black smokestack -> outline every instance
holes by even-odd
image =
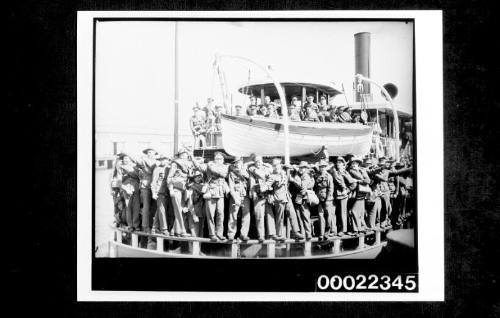
[[[366,77],[370,78],[370,49],[371,35],[368,31],[354,34],[355,42],[355,74],[360,74]],[[370,83],[363,82],[364,90],[363,94],[370,94]],[[361,102],[361,97],[359,93],[356,93],[356,102]],[[365,95],[370,96],[372,95]]]

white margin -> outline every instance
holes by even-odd
[[[443,136],[442,11],[420,11],[240,11],[78,11],[77,28],[77,182],[77,301],[83,301],[444,301],[444,243]],[[416,107],[418,162],[418,215],[419,293],[347,293],[309,292],[303,293],[241,292],[149,292],[127,291],[91,291],[92,211],[92,72],[93,17],[184,17],[299,18],[415,18]]]

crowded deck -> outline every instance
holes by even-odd
[[[339,156],[332,162],[324,158],[312,163],[303,161],[298,164],[283,164],[280,158],[265,159],[257,155],[247,158],[233,158],[226,164],[224,153],[216,152],[213,161],[205,162],[204,158],[194,156],[189,149],[180,150],[175,158],[168,158],[152,149],[145,149],[142,156],[120,153],[116,159],[111,182],[115,219],[109,255],[120,256],[116,248],[152,250],[152,256],[181,257],[327,257],[355,253],[380,247],[387,230],[414,227],[412,163],[408,157],[396,162],[388,158]]]

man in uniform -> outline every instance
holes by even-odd
[[[249,105],[247,107],[247,115],[250,116],[255,116],[257,111],[257,101],[256,97],[252,95],[252,96],[249,97],[250,101]]]
[[[354,231],[360,232],[365,230],[366,224],[365,219],[365,201],[366,197],[370,194],[371,190],[369,187],[371,181],[366,171],[359,166],[363,162],[361,158],[355,156],[350,159],[350,167],[348,171],[351,176],[355,181],[357,185],[355,189],[355,193],[352,199],[352,204],[351,209],[353,217],[353,223]]]
[[[139,174],[136,168],[136,166],[128,155],[122,153],[121,159],[122,163],[120,166],[119,170],[122,177],[122,184],[121,189],[122,195],[125,201],[126,211],[126,220],[128,229],[131,231],[139,230],[140,226],[140,205],[139,182]]]
[[[289,120],[292,121],[301,121],[300,112],[298,108],[293,103],[289,105],[288,110]]]
[[[330,170],[333,177],[335,190],[334,193],[336,208],[337,215],[337,219],[341,220],[342,225],[341,229],[337,235],[342,236],[347,232],[347,203],[349,194],[351,191],[350,186],[354,183],[354,179],[350,176],[345,167],[346,163],[345,159],[340,156],[336,159],[335,167]]]
[[[113,199],[114,207],[114,216],[115,220],[114,222],[116,226],[119,226],[126,223],[125,214],[125,206],[123,198],[121,191],[122,179],[122,175],[120,169],[122,162],[121,158],[123,154],[119,153],[116,158],[113,165],[113,170],[111,174],[110,186],[111,190],[111,195]]]
[[[177,157],[171,164],[167,179],[167,183],[174,211],[175,218],[173,227],[175,236],[179,236],[186,237],[190,236],[186,231],[183,214],[188,209],[187,204],[186,195],[187,183],[193,169],[193,164],[189,157],[187,149],[183,148],[178,151]]]
[[[268,107],[268,112],[267,117],[273,119],[278,119],[279,117],[279,116],[276,110],[275,105],[276,104],[272,103],[273,102],[269,103],[267,107]]]
[[[205,147],[206,145],[206,139],[205,135],[206,131],[205,124],[205,117],[200,114],[200,109],[198,105],[193,106],[193,114],[190,119],[190,127],[194,137],[194,143],[195,147]]]
[[[304,105],[303,107],[302,116],[302,120],[307,121],[319,121],[318,116],[318,106],[314,101],[314,96],[311,94],[307,96],[307,100]]]
[[[324,122],[326,121],[326,117],[330,116],[329,115],[329,110],[328,112],[329,106],[326,98],[323,94],[320,98],[320,103],[318,106],[318,117],[319,121]]]
[[[371,191],[370,195],[366,199],[366,210],[368,211],[367,215],[368,227],[370,229],[374,229],[376,228],[380,218],[381,202],[381,198],[380,183],[373,181],[371,184]],[[363,165],[366,166],[365,169],[371,180],[374,180],[374,175],[380,170],[378,166],[378,159],[374,157],[375,158],[366,158]]]
[[[329,165],[325,159],[321,159],[318,165],[319,173],[316,177],[316,192],[319,199],[318,215],[320,224],[320,239],[322,238],[326,239],[330,236],[335,236],[337,232],[335,216],[335,208],[333,204],[334,183],[332,175],[327,170]]]
[[[207,164],[200,164],[195,161],[194,163],[196,167],[205,173],[208,187],[204,196],[206,200],[206,206],[207,220],[210,239],[213,241],[225,241],[225,237],[223,236],[224,212],[224,198],[229,192],[229,188],[225,179],[228,174],[228,165],[224,164],[224,155],[220,152],[215,152],[214,157],[214,161],[212,161]]]
[[[207,100],[207,104],[203,109],[206,115],[205,117],[208,116],[209,113],[215,113],[214,103],[214,99],[212,98],[208,98]]]
[[[203,174],[199,169],[195,169],[193,173],[192,180],[188,187],[188,208],[191,215],[192,221],[193,223],[191,235],[197,237],[203,237],[204,231],[205,209],[203,194],[203,189],[205,185],[203,178]]]
[[[381,226],[384,227],[389,225],[389,222],[392,211],[392,208],[390,200],[390,189],[388,184],[390,173],[390,162],[384,156],[379,159],[379,168],[380,168],[373,178],[375,182],[378,186],[381,193]]]
[[[268,189],[266,182],[268,176],[270,172],[269,167],[264,164],[262,156],[254,156],[253,165],[250,165],[248,169],[250,177],[250,197],[253,204],[258,238],[259,242],[263,242],[265,237],[265,231],[264,220],[266,211],[268,208],[267,199],[266,201]]]
[[[309,172],[309,165],[306,161],[301,161],[296,172],[294,176],[291,175],[289,180],[293,186],[294,192],[294,201],[296,208],[300,215],[304,228],[306,240],[310,240],[312,237],[311,223],[310,216],[310,207],[308,195],[309,191],[313,192],[314,185],[315,183]]]
[[[140,184],[140,195],[142,206],[141,217],[142,215],[142,230],[147,233],[151,232],[152,223],[154,215],[156,208],[151,206],[151,201],[152,197],[151,186],[153,171],[160,162],[155,158],[158,154],[153,148],[148,148],[143,151],[144,156],[134,159],[139,170]]]
[[[296,212],[293,206],[292,200],[288,190],[288,182],[289,177],[287,172],[283,169],[280,158],[274,158],[272,161],[272,172],[267,177],[267,183],[270,189],[268,197],[269,208],[266,212],[266,216],[268,227],[268,235],[275,240],[285,240],[284,218],[285,214],[286,213],[291,225],[291,238],[302,239],[305,237],[300,233]]]
[[[153,223],[153,227],[152,232],[155,233],[159,232],[164,235],[169,236],[167,217],[166,213],[168,204],[167,203],[167,178],[169,166],[168,163],[168,158],[164,156],[159,157],[160,164],[154,169],[153,176],[151,186],[152,193],[152,197],[156,202],[156,213],[154,217]]]
[[[267,105],[261,104],[263,105],[259,105],[258,115],[262,116],[263,117],[267,117],[269,113],[268,110]]]
[[[240,238],[243,242],[249,239],[248,235],[250,223],[250,201],[248,193],[249,185],[249,176],[246,165],[244,165],[241,157],[236,157],[233,162],[229,170],[228,177],[228,183],[230,195],[228,229],[227,234],[229,240],[233,241],[237,231],[237,220],[239,211],[241,210],[241,219]]]
[[[270,96],[265,96],[264,98],[264,102],[263,104],[267,106],[271,103],[271,99]]]
[[[247,115],[251,117],[258,116],[258,110],[257,105],[253,104],[251,104],[247,109]]]
[[[225,111],[223,106],[219,105],[216,106],[215,119],[215,123],[216,131],[218,131],[218,132],[222,130],[221,124],[221,120],[222,114],[225,114]]]

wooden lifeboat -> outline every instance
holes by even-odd
[[[369,152],[372,141],[373,128],[367,125],[351,123],[340,123],[296,122],[290,121],[289,128],[290,156],[302,156],[317,152],[325,145],[331,155],[342,156],[350,154],[362,156]],[[229,154],[235,156],[250,156],[253,152],[265,156],[279,156],[283,154],[284,134],[283,121],[264,118],[248,117],[239,117],[228,115],[222,115],[221,121],[222,129],[222,144],[225,151]]]

